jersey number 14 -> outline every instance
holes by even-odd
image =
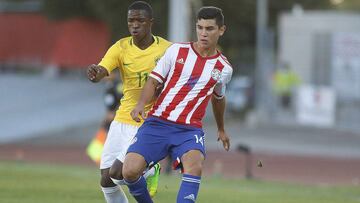
[[[204,141],[203,136],[194,135],[195,138],[195,142],[198,143],[200,143],[203,147],[204,145]]]

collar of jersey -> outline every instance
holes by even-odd
[[[214,55],[205,57],[200,55],[200,53],[198,53],[195,49],[193,45],[194,42],[190,42],[191,48],[197,56],[203,59],[214,59],[220,56],[221,53],[216,49],[216,52],[218,52]]]
[[[133,37],[131,37],[129,42],[130,46],[135,47],[137,47],[135,48],[141,51],[144,51],[150,48],[155,45],[158,45],[160,42],[159,38],[156,36],[152,35],[152,36],[154,40],[154,41],[150,46],[143,50],[144,49],[141,49],[133,43]]]

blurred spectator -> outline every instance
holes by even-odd
[[[250,108],[252,108],[253,103],[253,99],[254,89],[253,80],[248,76],[238,76],[233,78],[227,89],[227,108],[233,113],[239,116],[241,117],[239,118],[244,118],[247,112]]]
[[[292,101],[291,101],[294,90],[300,83],[300,79],[298,75],[293,71],[288,63],[281,63],[279,67],[277,69],[274,74],[273,81],[273,89],[275,93],[280,99],[281,106],[286,109],[288,109],[291,105]]]

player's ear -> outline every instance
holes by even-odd
[[[223,25],[219,28],[220,34],[221,37],[225,32],[226,30],[226,27],[227,26]]]

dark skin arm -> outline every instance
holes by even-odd
[[[227,151],[230,149],[230,139],[226,132],[225,131],[224,124],[224,120],[225,102],[225,97],[221,98],[223,99],[218,99],[213,96],[211,99],[213,110],[214,115],[216,122],[218,130],[218,141],[222,141],[224,149]]]
[[[151,77],[149,77],[143,88],[140,98],[136,106],[132,111],[130,114],[133,120],[137,121],[135,122],[140,122],[139,114],[144,120],[146,117],[146,113],[144,110],[145,104],[149,103],[154,97],[155,96],[155,92],[160,83],[155,79]]]
[[[90,81],[95,83],[98,82],[105,77],[109,75],[108,71],[103,67],[98,65],[93,64],[89,66],[88,65],[87,72],[87,76]]]

